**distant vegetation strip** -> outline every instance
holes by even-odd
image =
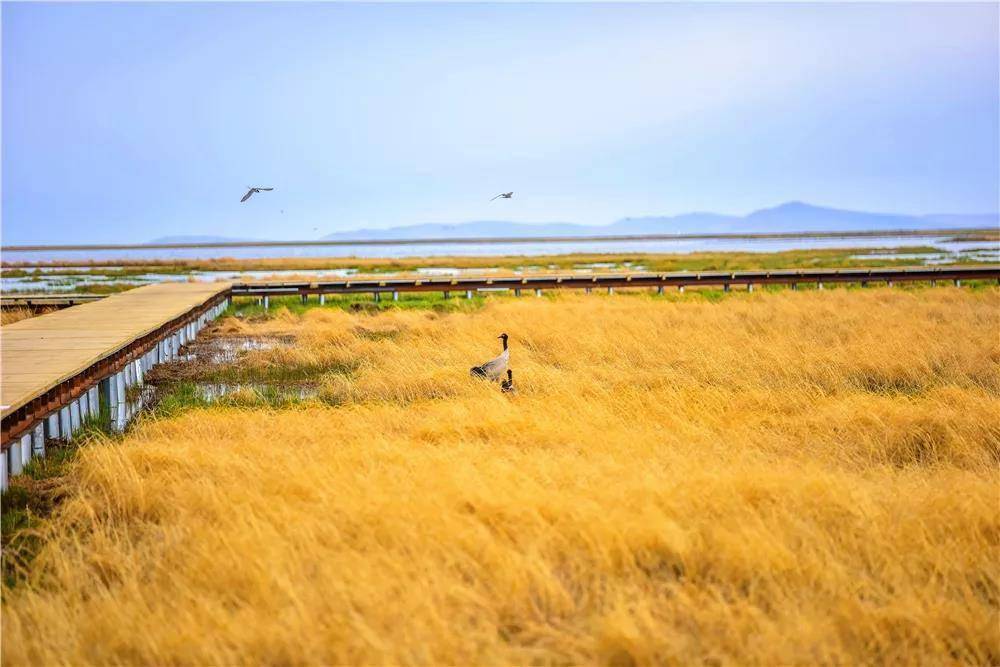
[[[347,269],[375,273],[397,273],[432,267],[445,267],[457,269],[503,269],[532,271],[586,268],[619,270],[639,266],[653,271],[706,270],[733,270],[865,267],[924,263],[924,259],[913,255],[937,256],[942,253],[938,248],[924,245],[887,248],[819,248],[788,250],[775,252],[599,253],[581,253],[538,255],[448,256],[394,258],[376,257],[308,257],[175,259],[58,260],[33,262],[4,262],[2,271],[5,278],[21,277],[40,280],[44,274],[29,272],[35,268],[79,268],[84,270],[73,274],[131,276],[151,272],[177,274],[198,271],[334,270]],[[859,255],[896,255],[900,257],[857,258]],[[962,257],[954,263],[980,263],[971,258]]]
[[[326,246],[450,245],[483,244],[562,243],[596,243],[612,241],[638,241],[741,239],[855,238],[884,237],[922,237],[945,236],[960,234],[986,234],[992,230],[981,228],[963,229],[934,229],[926,230],[912,229],[857,231],[752,233],[659,234],[558,236],[476,237],[454,237],[411,239],[303,240],[293,241],[238,241],[122,244],[0,245],[2,252],[28,252],[45,251],[171,249]]]

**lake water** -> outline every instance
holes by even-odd
[[[908,246],[930,246],[951,252],[972,248],[997,246],[988,242],[951,242],[953,236],[945,234],[937,237],[911,237],[889,236],[867,237],[754,239],[740,238],[704,239],[680,238],[676,240],[567,242],[492,243],[464,243],[432,245],[307,246],[215,248],[98,250],[21,251],[4,253],[3,262],[98,261],[153,259],[183,259],[297,257],[388,257],[392,258],[438,256],[536,255],[585,253],[679,253],[702,252],[771,252],[810,248],[886,248]]]
[[[887,237],[874,237],[818,239],[814,238],[782,239],[719,239],[663,241],[582,243],[462,244],[435,246],[392,246],[240,248],[159,250],[26,252],[4,254],[4,262],[61,260],[104,261],[119,259],[160,259],[222,256],[245,258],[268,257],[369,257],[526,255],[586,253],[772,252],[812,248],[871,248],[874,252],[862,252],[855,256],[860,260],[909,259],[915,264],[948,264],[961,260],[1000,263],[1000,244],[993,242],[953,242],[951,236],[929,237]],[[89,275],[58,267],[43,267],[31,278],[1,278],[0,290],[7,293],[84,291],[89,287],[106,283],[141,285],[159,282],[196,280],[203,281],[299,278],[330,279],[349,277],[358,272],[354,269],[243,271],[200,271],[178,274],[152,272],[131,276]],[[490,272],[489,268],[460,269],[444,265],[419,269],[417,273],[429,276],[453,276]],[[645,270],[640,264],[614,264],[598,262],[578,265],[573,272],[584,273],[605,270]],[[935,251],[922,254],[882,253],[873,250],[915,246],[933,247]],[[527,264],[514,273],[542,271],[553,267]]]

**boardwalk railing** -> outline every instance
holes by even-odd
[[[1000,280],[1000,265],[900,268],[785,270],[763,271],[724,271],[577,275],[541,275],[527,276],[379,279],[344,279],[332,281],[300,282],[249,282],[232,284],[232,296],[266,297],[288,295],[318,295],[359,293],[392,294],[395,299],[402,292],[466,292],[468,296],[477,291],[510,290],[518,294],[521,290],[572,289],[658,288],[661,292],[666,287],[711,286],[728,290],[731,286],[778,285],[856,283],[864,286],[875,283],[951,281],[958,285],[964,280]]]

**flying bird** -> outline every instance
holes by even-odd
[[[471,376],[495,381],[503,376],[507,368],[509,360],[508,337],[507,333],[502,333],[498,338],[502,340],[503,346],[503,350],[500,355],[492,360],[485,363],[480,366],[472,367],[469,372]]]
[[[240,201],[243,202],[247,201],[254,193],[258,193],[264,191],[271,191],[275,188],[269,187],[254,187],[248,186],[248,191],[243,197]]]
[[[489,201],[492,201],[498,198],[504,198],[508,199],[512,198],[513,192],[512,190],[511,192],[501,193],[497,195]]]

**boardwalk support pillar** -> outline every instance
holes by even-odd
[[[34,429],[32,435],[32,442],[33,456],[41,458],[45,458],[45,428],[43,423],[39,423]]]
[[[393,291],[392,294],[392,300],[395,301],[399,301],[399,292],[397,291]]]
[[[21,456],[22,466],[30,462],[32,455],[32,449],[33,439],[32,434],[29,433],[22,436],[20,440]]]
[[[961,287],[961,280],[959,279],[955,279],[954,282],[954,286],[957,287]]]
[[[537,297],[541,297],[542,295],[542,290],[536,288],[535,291],[535,296]]]
[[[751,293],[754,291],[754,286],[752,283],[748,283],[747,286],[747,291]]]
[[[467,290],[466,293],[466,299],[472,300],[471,299],[473,298],[473,294],[472,290]]]
[[[326,304],[326,295],[324,294],[320,294],[319,297],[319,303],[321,306]]]
[[[607,294],[609,295],[613,295],[614,293],[614,288],[609,286],[607,289]]]

